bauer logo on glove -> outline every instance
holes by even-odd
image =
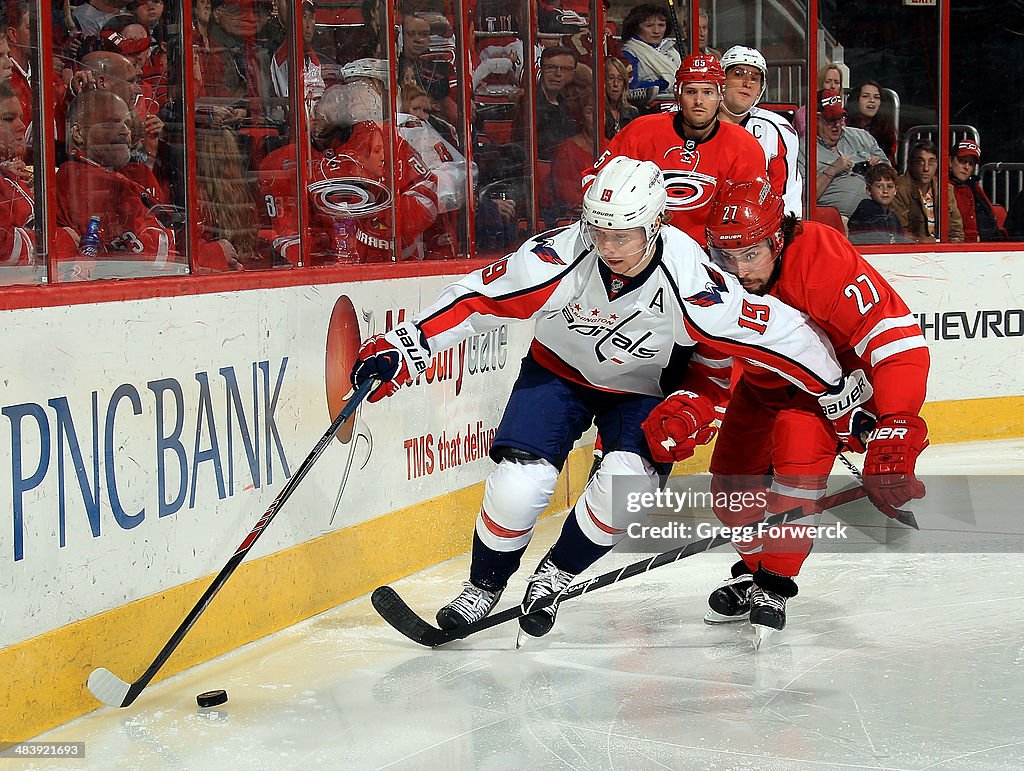
[[[382,383],[367,401],[372,403],[396,393],[402,385],[409,383],[427,369],[430,355],[421,331],[411,322],[405,322],[386,333],[368,338],[360,347],[351,374],[352,385],[357,388],[368,379],[377,377]]]
[[[864,406],[873,398],[873,389],[863,370],[856,370],[845,377],[836,392],[824,395],[818,398],[824,414],[832,423],[836,435],[846,447],[855,452],[865,452],[868,438],[876,423],[876,416]]]

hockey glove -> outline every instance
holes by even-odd
[[[824,395],[818,398],[825,416],[831,421],[838,438],[850,450],[860,453],[865,452],[867,437],[875,426],[876,416],[864,407],[873,395],[873,389],[863,370],[856,370],[845,377],[838,393]]]
[[[667,463],[685,460],[692,455],[697,445],[707,445],[717,433],[717,428],[711,425],[717,416],[713,404],[707,397],[689,391],[681,390],[670,395],[652,410],[647,418],[642,424],[653,459],[658,462]]]
[[[885,505],[896,507],[906,504],[909,500],[922,498],[925,494],[925,486],[915,475],[916,458],[927,446],[927,427],[924,420],[918,416],[907,414],[895,414],[882,417],[871,435],[864,464],[863,482],[871,501],[877,506]]]
[[[397,392],[401,386],[408,383],[427,369],[430,356],[423,333],[413,322],[405,322],[386,333],[371,337],[364,341],[357,352],[357,358],[351,373],[351,380],[354,387],[358,387],[369,378],[374,377],[380,380],[381,384],[367,400],[372,403]]]

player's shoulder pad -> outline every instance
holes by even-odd
[[[797,237],[786,250],[783,256],[784,268],[807,288],[828,286],[845,283],[850,273],[859,270],[863,258],[842,234],[830,226],[817,222],[802,220],[799,225],[800,231]]]
[[[580,222],[544,231],[527,239],[514,254],[518,260],[526,265],[532,273],[543,274],[558,274],[593,252],[586,244],[582,238]]]
[[[706,252],[686,233],[672,226],[663,226],[662,231],[664,239],[662,266],[669,276],[672,284],[678,289],[680,302],[688,302],[698,307],[706,307],[724,302],[723,295],[739,288],[739,283],[731,274],[713,265]]]

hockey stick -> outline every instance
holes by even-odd
[[[411,609],[392,587],[386,585],[377,588],[371,595],[371,602],[381,617],[400,633],[417,643],[429,647],[437,647],[542,609],[556,603],[561,603],[603,587],[729,543],[733,540],[724,534],[690,542],[680,547],[603,574],[592,579],[573,585],[558,593],[549,594],[534,601],[527,606],[517,605],[473,623],[451,630],[442,630],[426,622]],[[816,513],[865,497],[867,492],[863,485],[856,485],[822,498],[816,506]],[[772,527],[812,515],[799,507],[769,517],[761,523],[763,527]]]
[[[879,504],[871,501],[876,508],[887,517],[897,520],[903,524],[918,530],[920,529],[914,515],[911,511],[898,509],[888,504]],[[864,481],[862,472],[840,451],[837,456],[850,473],[863,485]]]
[[[667,0],[669,11],[674,27],[677,49],[681,58],[685,58],[687,53],[684,49],[684,41],[674,2],[674,0]]]
[[[306,475],[342,426],[355,412],[360,404],[380,383],[376,378],[370,378],[357,388],[348,402],[335,419],[330,427],[283,488],[240,545],[140,678],[133,683],[129,684],[105,668],[97,668],[90,675],[86,684],[96,699],[110,706],[126,707],[132,704],[145,687],[149,684],[244,558],[297,486]]]

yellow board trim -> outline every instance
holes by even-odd
[[[158,680],[289,626],[392,581],[467,551],[484,486],[480,483],[241,565],[165,666]],[[172,632],[169,620],[183,619],[213,578],[208,576],[51,631],[0,650],[0,705],[0,741],[22,741],[88,712],[98,705],[84,686],[89,673],[99,664],[126,678],[138,677]],[[933,443],[1024,437],[1024,396],[928,403],[923,411]],[[589,447],[575,450],[561,475],[548,514],[566,510],[582,490],[592,460]],[[690,460],[676,465],[675,474],[706,472],[711,449],[704,447]]]

